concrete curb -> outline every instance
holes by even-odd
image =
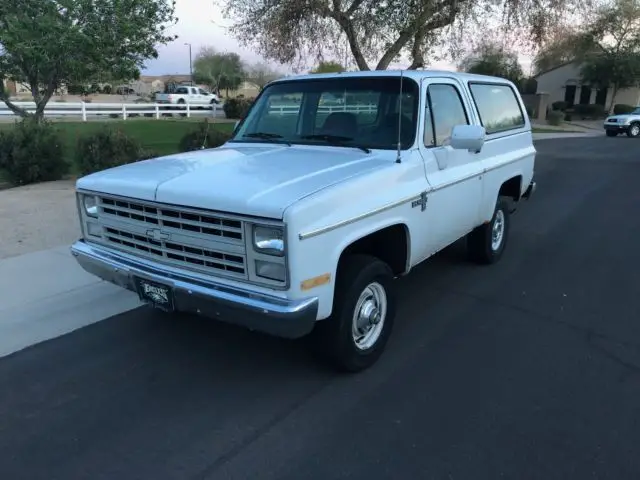
[[[597,133],[593,132],[575,133],[561,133],[563,132],[556,133],[533,133],[532,136],[534,141],[537,140],[555,139],[562,138],[581,138],[599,136],[604,135],[604,132]]]

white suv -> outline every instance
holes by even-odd
[[[604,128],[606,132],[607,136],[614,137],[622,133],[626,133],[627,136],[636,138],[640,135],[640,107],[627,114],[620,114],[607,117],[604,123]]]
[[[77,180],[78,205],[83,236],[71,249],[81,266],[101,278],[138,293],[143,301],[164,310],[192,312],[283,337],[296,338],[312,333],[317,347],[340,368],[358,372],[378,360],[391,334],[396,312],[395,279],[463,236],[467,238],[471,258],[485,264],[499,261],[507,244],[511,215],[518,204],[535,190],[534,171],[535,150],[526,109],[514,84],[501,78],[432,71],[376,71],[291,77],[273,82],[263,90],[229,142],[219,148],[177,154],[109,169]],[[325,99],[341,100],[325,106]]]

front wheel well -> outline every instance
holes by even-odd
[[[406,272],[409,252],[409,235],[408,228],[403,224],[395,224],[367,235],[355,241],[343,250],[338,265],[339,269],[344,258],[350,255],[357,254],[362,254],[374,256],[389,265],[394,275],[397,276]]]
[[[516,202],[520,200],[521,194],[522,180],[522,176],[518,175],[509,179],[502,184],[499,191],[499,196],[503,196],[512,198]]]

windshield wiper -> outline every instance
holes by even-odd
[[[243,138],[257,138],[265,140],[275,140],[283,138],[283,136],[279,134],[274,133],[262,132],[254,132],[243,135]],[[290,146],[292,145],[288,142],[288,141],[284,141],[286,142],[282,142]]]
[[[354,144],[350,144],[349,142],[353,141],[353,137],[339,136],[341,135],[319,134],[312,134],[308,135],[301,136],[302,139],[315,140],[323,140],[330,144],[341,146],[349,146],[354,148],[358,148],[366,153],[371,153],[371,150],[368,148],[360,145]]]

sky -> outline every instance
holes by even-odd
[[[185,43],[191,44],[193,58],[203,46],[211,46],[220,51],[233,51],[239,54],[247,63],[255,63],[263,60],[257,53],[248,48],[244,48],[225,30],[231,23],[224,19],[220,10],[214,4],[213,0],[176,0],[176,15],[179,21],[172,28],[171,32],[177,34],[179,38],[168,45],[159,47],[159,58],[147,63],[147,67],[142,73],[146,75],[162,75],[189,74],[189,48]],[[446,62],[434,63],[428,67],[434,69],[455,70],[455,66]],[[522,65],[526,72],[530,62],[528,58],[523,56],[520,60]],[[290,71],[289,67],[274,65],[281,71],[286,72]]]

